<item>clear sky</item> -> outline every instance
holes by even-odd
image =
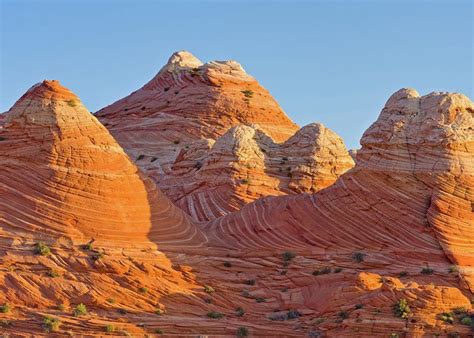
[[[1,64],[0,111],[6,111],[32,85],[44,79],[56,79],[76,93],[92,112],[136,90],[153,77],[174,51],[185,49],[190,51],[203,61],[234,59],[270,91],[290,117],[301,126],[317,120],[341,135],[349,148],[358,148],[361,135],[377,117],[383,105],[391,94],[402,87],[413,87],[421,94],[437,91],[461,92],[473,99],[473,0],[417,1],[340,1],[224,1],[56,0],[1,0]]]

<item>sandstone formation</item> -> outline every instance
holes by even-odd
[[[162,190],[195,220],[204,221],[212,220],[242,208],[246,204],[263,196],[291,194],[306,192],[316,192],[332,184],[342,174],[354,165],[341,138],[329,129],[320,124],[314,123],[304,127],[282,144],[276,143],[257,126],[239,125],[231,129],[214,143],[201,142],[198,147],[192,147],[181,151],[172,167],[172,171],[159,182]]]
[[[248,253],[250,249],[259,255],[291,251],[303,256],[295,274],[308,257],[313,257],[319,261],[320,266],[348,270],[343,282],[335,283],[340,277],[324,276],[302,282],[291,297],[304,300],[305,305],[323,314],[337,306],[337,295],[348,291],[339,306],[343,310],[353,309],[358,298],[351,290],[358,278],[354,271],[375,273],[386,279],[401,276],[408,281],[408,285],[392,278],[390,287],[367,286],[358,291],[364,300],[371,298],[374,290],[383,298],[390,297],[390,304],[383,304],[386,312],[397,298],[405,297],[416,309],[412,322],[397,321],[388,323],[385,316],[376,317],[366,316],[344,319],[344,330],[338,329],[341,335],[355,329],[366,335],[408,331],[419,334],[462,331],[466,335],[468,328],[452,328],[439,321],[440,314],[458,306],[470,310],[473,293],[474,238],[473,233],[474,215],[472,211],[474,200],[473,185],[474,107],[467,97],[460,94],[434,93],[420,97],[416,91],[402,88],[389,99],[379,118],[365,133],[361,140],[362,148],[357,153],[357,165],[339,178],[335,184],[316,194],[265,198],[243,207],[240,211],[218,219],[208,225],[206,232],[213,235],[210,244]],[[452,304],[447,294],[456,295],[456,305]],[[320,293],[329,294],[326,302],[321,302]],[[323,324],[320,329],[331,330],[331,326]],[[371,322],[370,330],[364,323]],[[345,285],[350,289],[339,289]],[[299,278],[292,274],[292,280]]]
[[[235,61],[215,61],[204,64],[190,53],[184,50],[173,54],[167,63],[152,80],[128,96],[98,111],[96,115],[112,134],[133,160],[138,158],[137,164],[158,181],[161,176],[170,172],[170,167],[175,160],[180,150],[193,146],[194,142],[204,139],[214,139],[223,134],[231,127],[240,124],[257,124],[269,135],[278,142],[287,140],[298,128],[286,115],[269,93]]]

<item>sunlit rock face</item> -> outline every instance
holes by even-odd
[[[474,203],[473,184],[474,122],[472,101],[460,94],[438,93],[420,96],[413,89],[401,89],[389,99],[378,119],[363,135],[355,167],[340,177],[335,184],[315,194],[303,194],[295,196],[266,197],[243,207],[240,211],[215,220],[208,225],[207,232],[212,235],[211,243],[239,250],[262,252],[275,252],[288,250],[305,255],[320,255],[321,265],[338,266],[352,261],[351,268],[361,263],[360,268],[384,276],[410,276],[398,287],[392,285],[389,289],[400,289],[401,295],[417,306],[417,319],[425,323],[419,332],[433,332],[424,326],[436,323],[436,313],[445,312],[443,302],[458,300],[469,310],[473,289],[474,239],[473,235],[474,215],[472,209]],[[321,292],[336,292],[334,288],[341,287],[341,283],[328,277],[322,284],[306,284],[312,290],[307,296]],[[386,334],[381,322],[370,330],[362,324],[350,322],[350,326],[364,332]],[[347,304],[350,292],[339,289],[339,295],[348,292],[348,296],[340,296],[342,304]],[[321,309],[321,299],[318,295],[310,307]],[[330,308],[334,301],[334,295],[325,304]],[[377,293],[386,291],[383,286]],[[396,320],[392,329],[397,327]]]
[[[201,221],[212,220],[240,209],[246,204],[263,196],[293,194],[305,192],[316,192],[334,183],[339,176],[354,165],[341,138],[332,131],[320,124],[315,123],[304,127],[283,143],[277,144],[256,125],[249,126],[239,125],[230,129],[214,143],[202,142],[199,148],[193,147],[182,151],[173,166],[171,173],[160,182],[162,190],[194,219]]]
[[[168,174],[180,150],[184,149],[203,139],[215,139],[223,134],[230,128],[239,124],[259,124],[261,128],[277,142],[282,142],[289,138],[298,128],[286,115],[267,90],[260,85],[254,78],[247,74],[240,64],[235,61],[215,61],[204,64],[190,53],[184,50],[173,54],[167,63],[152,80],[136,91],[97,112],[97,117],[106,126],[129,155],[134,159],[141,159],[136,163],[157,181],[164,174]]]
[[[20,234],[29,238],[45,237],[50,238],[66,237],[83,240],[93,238],[100,241],[113,240],[124,246],[155,240],[172,240],[176,232],[186,232],[191,236],[195,231],[185,215],[178,209],[158,190],[153,182],[144,176],[113,138],[108,131],[84,106],[78,97],[55,81],[45,81],[30,88],[4,116],[0,133],[2,139],[0,151],[0,174],[2,185],[0,192],[0,221],[3,225],[2,230],[4,236]],[[164,218],[159,227],[155,224]]]

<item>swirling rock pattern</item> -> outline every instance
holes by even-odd
[[[320,124],[315,123],[304,127],[283,143],[277,144],[257,126],[240,125],[232,128],[214,143],[202,142],[198,148],[194,147],[184,150],[179,154],[170,174],[164,177],[160,182],[161,189],[196,221],[207,221],[212,220],[239,209],[250,202],[264,196],[290,194],[305,192],[316,192],[332,184],[342,174],[354,165],[353,161],[347,151],[341,138],[332,131]]]
[[[213,139],[225,133],[229,128],[238,124],[249,124],[256,123],[277,142],[283,141],[290,137],[298,128],[286,115],[269,93],[235,61],[215,61],[204,64],[189,52],[181,51],[172,55],[168,62],[151,81],[138,90],[97,112],[98,119],[106,126],[129,155],[134,159],[140,158],[137,164],[157,181],[165,173],[169,173],[172,164],[181,149],[192,146],[193,143],[202,139]]]

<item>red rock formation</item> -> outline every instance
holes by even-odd
[[[199,237],[195,228],[183,213],[178,209],[159,191],[151,180],[144,177],[108,132],[82,104],[78,97],[55,81],[45,81],[29,89],[5,115],[0,135],[2,139],[0,151],[0,175],[2,183],[0,193],[0,221],[3,225],[3,236],[20,233],[27,238],[51,238],[66,237],[82,240],[96,238],[100,241],[113,240],[115,245],[127,246],[150,241],[176,241],[176,233],[183,234],[183,238]]]
[[[213,139],[225,133],[229,128],[238,124],[259,124],[262,129],[276,141],[284,141],[296,131],[297,127],[286,115],[269,93],[235,61],[215,61],[204,64],[188,52],[182,51],[173,54],[168,62],[150,82],[128,96],[97,112],[97,117],[106,126],[129,155],[134,159],[141,158],[137,163],[158,181],[162,173],[169,173],[171,164],[175,161],[180,149],[193,146],[193,143],[202,139]]]
[[[333,132],[320,124],[311,124],[301,129],[285,142],[281,144],[276,143],[256,126],[248,126],[240,125],[232,128],[214,143],[203,142],[197,147],[182,150],[172,168],[171,173],[163,178],[160,182],[161,189],[184,210],[195,219],[201,221],[213,220],[230,212],[238,210],[248,203],[264,196],[290,194],[305,192],[316,192],[330,185],[343,173],[353,166],[353,162],[344,146],[343,141]]]
[[[472,211],[474,172],[472,160],[474,140],[473,104],[462,94],[434,93],[421,97],[413,90],[403,89],[393,95],[388,101],[379,118],[366,132],[361,140],[362,148],[357,154],[357,166],[339,178],[335,184],[317,194],[266,198],[245,206],[242,210],[211,222],[206,231],[213,236],[210,243],[248,253],[251,249],[259,254],[290,250],[306,257],[318,255],[322,265],[339,266],[351,258],[360,263],[358,268],[375,272],[384,276],[396,276],[404,270],[416,284],[400,286],[403,294],[417,310],[416,319],[421,324],[409,326],[411,333],[435,332],[444,326],[436,321],[437,315],[448,308],[445,294],[457,294],[457,305],[470,309],[473,288],[474,242],[472,235],[474,220]],[[303,289],[310,288],[312,292],[298,291],[307,306],[322,311],[319,296],[312,301],[307,298],[311,293],[331,292],[326,305],[334,311],[334,293],[342,284],[320,285],[308,280]],[[366,334],[387,333],[387,324],[380,320],[372,323],[372,331],[365,329]],[[435,286],[428,286],[422,271],[435,274],[430,280]],[[348,322],[349,327],[361,330],[364,325]],[[347,296],[342,296],[341,308],[349,306]],[[449,277],[448,270],[455,274],[458,280]],[[394,328],[400,329],[404,327],[395,322]],[[338,332],[347,334],[347,328]]]

